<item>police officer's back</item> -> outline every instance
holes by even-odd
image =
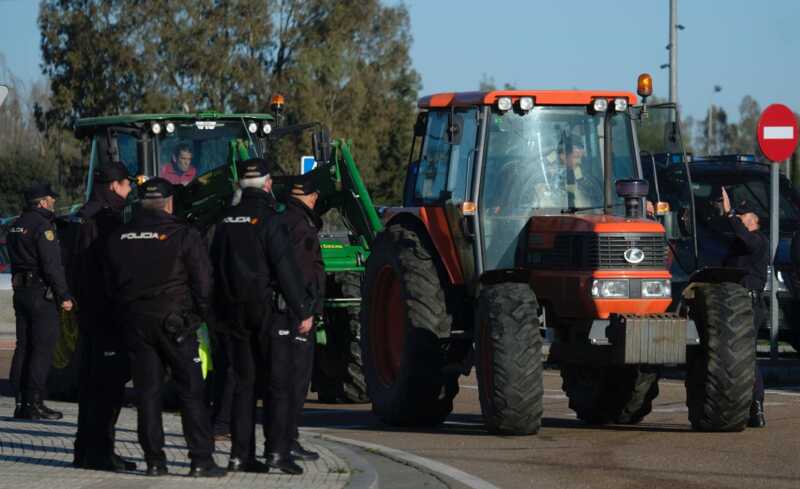
[[[44,406],[45,387],[54,349],[60,333],[59,307],[69,312],[73,307],[72,296],[68,288],[61,259],[61,252],[54,225],[54,207],[56,194],[49,185],[37,184],[27,190],[24,194],[27,207],[23,213],[10,227],[7,239],[7,245],[12,268],[13,301],[16,318],[17,342],[11,368],[10,379],[16,395],[15,417],[30,419],[60,419],[62,414]]]
[[[754,318],[755,338],[765,316],[765,310],[762,299],[762,293],[765,287],[769,262],[769,243],[766,237],[760,231],[760,218],[745,202],[736,209],[732,208],[727,191],[722,187],[723,209],[734,232],[736,238],[732,245],[728,256],[725,260],[725,265],[745,270],[746,274],[741,280],[741,285],[749,290],[752,298]],[[766,423],[763,404],[764,398],[764,391],[763,378],[759,369],[756,364],[753,397],[750,412],[750,417],[748,425],[752,427],[764,427]]]
[[[298,279],[300,272],[295,262],[286,228],[280,223],[275,201],[271,194],[270,162],[260,159],[251,159],[238,164],[241,193],[240,203],[228,209],[216,227],[211,253],[215,271],[216,319],[229,336],[236,385],[233,404],[231,456],[228,469],[236,471],[264,472],[269,469],[255,459],[254,440],[254,389],[264,393],[266,384],[258,381],[257,371],[268,371],[269,363],[266,354],[268,339],[266,330],[272,319],[272,306],[275,301],[275,294],[279,294],[298,317],[309,318],[315,298],[308,295]],[[275,466],[282,470],[287,467]]]
[[[131,187],[127,168],[119,161],[103,165],[95,172],[91,197],[70,222],[69,229],[73,231],[68,244],[68,278],[81,307],[77,312],[79,323],[80,380],[78,430],[75,443],[74,465],[83,468],[118,471],[136,469],[136,464],[125,460],[114,453],[114,427],[124,399],[125,384],[130,378],[128,357],[121,329],[115,323],[111,306],[112,300],[104,286],[103,257],[108,236],[122,224],[122,216]]]
[[[210,420],[204,401],[204,384],[198,352],[197,327],[208,317],[211,280],[207,251],[199,232],[172,214],[172,184],[161,178],[154,178],[140,188],[141,209],[137,210],[131,222],[120,227],[109,236],[106,272],[108,285],[115,302],[115,313],[121,321],[131,359],[131,369],[135,388],[139,391],[138,434],[150,475],[163,475],[167,473],[161,408],[165,367],[169,366],[181,400],[183,429],[192,461],[190,475],[218,477],[226,473],[213,462],[213,442]]]

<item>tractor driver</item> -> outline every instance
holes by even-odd
[[[552,164],[549,168],[547,183],[543,182],[536,183],[537,191],[547,203],[544,207],[593,207],[602,205],[602,182],[587,174],[584,174],[582,166],[585,149],[579,138],[569,136],[563,133],[556,151],[558,164]],[[556,159],[551,156],[550,161],[554,163]]]
[[[188,185],[195,177],[197,172],[192,163],[192,150],[188,144],[183,143],[178,146],[172,157],[170,162],[161,167],[160,172],[160,176],[173,184],[180,185]]]

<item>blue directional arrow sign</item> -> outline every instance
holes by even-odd
[[[307,173],[313,170],[317,166],[317,162],[315,160],[314,156],[302,156],[301,158],[300,173],[303,174]]]

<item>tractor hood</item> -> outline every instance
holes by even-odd
[[[529,229],[531,233],[595,233],[599,234],[616,233],[665,233],[664,227],[656,221],[645,219],[633,219],[610,215],[565,215],[561,216],[536,216],[531,219]]]

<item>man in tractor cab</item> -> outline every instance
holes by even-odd
[[[173,155],[170,162],[160,168],[160,176],[173,184],[180,185],[187,185],[195,178],[197,171],[192,162],[192,150],[188,144],[183,143],[178,145],[177,149]]]
[[[573,136],[569,136],[564,133],[558,147],[558,159],[559,163],[555,177],[555,188],[566,192],[567,207],[591,207],[602,205],[603,195],[602,197],[603,182],[584,173],[582,166],[585,149],[579,138]]]
[[[757,332],[766,312],[760,299],[767,280],[767,268],[769,264],[769,243],[767,239],[760,231],[760,218],[745,202],[735,209],[731,205],[728,194],[723,185],[721,189],[722,201],[722,210],[734,231],[736,238],[725,261],[726,265],[742,269],[747,272],[740,282],[742,286],[749,290],[752,298],[755,331]],[[748,426],[760,429],[766,425],[764,409],[764,390],[763,377],[756,363],[753,395]]]

